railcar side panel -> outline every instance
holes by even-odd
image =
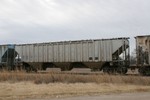
[[[109,40],[109,39],[107,40],[90,40],[84,41],[70,42],[46,43],[34,44],[16,45],[16,50],[21,57],[23,61],[28,62],[89,62],[108,61],[112,61],[112,54],[118,50],[119,48],[123,47],[124,44],[129,46],[129,44],[127,40],[125,39],[120,39],[114,40],[116,39]]]
[[[72,41],[54,42],[44,43],[28,44],[24,44],[16,45],[16,51],[18,54],[19,58],[24,62],[32,64],[33,63],[37,65],[42,65],[42,63],[48,64],[45,66],[52,66],[52,64],[60,67],[61,66],[67,66],[67,67],[71,65],[71,63],[77,63],[74,65],[83,66],[81,65],[90,67],[94,66],[95,67],[100,67],[106,62],[113,62],[114,58],[113,58],[115,55],[116,59],[118,59],[120,54],[128,48],[129,46],[128,38],[118,38],[114,39],[104,39],[86,40]]]

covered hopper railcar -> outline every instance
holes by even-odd
[[[7,70],[11,70],[14,69],[14,60],[17,55],[17,52],[15,50],[15,45],[14,45],[8,44],[10,45],[0,45],[0,69],[4,69],[3,68]]]
[[[128,38],[114,38],[110,39],[105,39],[85,40],[71,41],[53,42],[45,43],[25,44],[15,45],[15,50],[17,53],[16,62],[17,58],[21,59],[23,66],[29,70],[27,71],[34,69],[39,69],[46,70],[46,68],[51,68],[56,67],[61,68],[62,71],[66,70],[70,70],[73,68],[81,68],[85,67],[90,68],[93,70],[102,70],[107,73],[111,73],[116,72],[125,74],[127,71],[128,66],[129,68],[129,43]]]
[[[147,35],[143,36],[137,36],[135,37],[136,41],[136,51],[137,55],[136,53],[137,57],[136,56],[137,59],[137,63],[136,64],[139,70],[139,73],[143,75],[149,75],[150,73],[150,35]]]

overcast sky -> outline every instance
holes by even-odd
[[[121,37],[130,37],[132,43],[134,40],[134,36],[141,35],[150,34],[150,0],[0,0],[0,44],[17,43],[22,43],[43,42],[58,41],[69,40],[92,39],[110,38]]]

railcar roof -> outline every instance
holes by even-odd
[[[140,35],[142,36],[137,36],[134,38],[141,37],[150,37],[150,35]]]
[[[55,44],[59,43],[57,44],[62,43],[66,43],[70,42],[71,43],[76,42],[74,43],[81,42],[88,42],[99,41],[112,40],[119,40],[124,39],[128,40],[130,38],[128,37],[119,37],[121,38],[117,38],[103,39],[94,39],[80,40],[72,40],[68,41],[70,40],[66,41],[62,41],[50,42],[36,43],[20,44],[15,44],[18,45],[30,45],[34,44],[32,45],[41,44]]]

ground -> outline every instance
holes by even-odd
[[[73,96],[90,95],[99,95],[103,94],[120,93],[125,93],[142,92],[149,92],[150,90],[150,86],[133,85],[123,84],[114,84],[102,83],[98,84],[94,83],[58,83],[40,84],[38,85],[31,82],[23,82],[15,83],[1,82],[0,85],[0,100],[13,100],[20,99],[18,100],[27,99],[42,99],[49,98],[66,97]]]

